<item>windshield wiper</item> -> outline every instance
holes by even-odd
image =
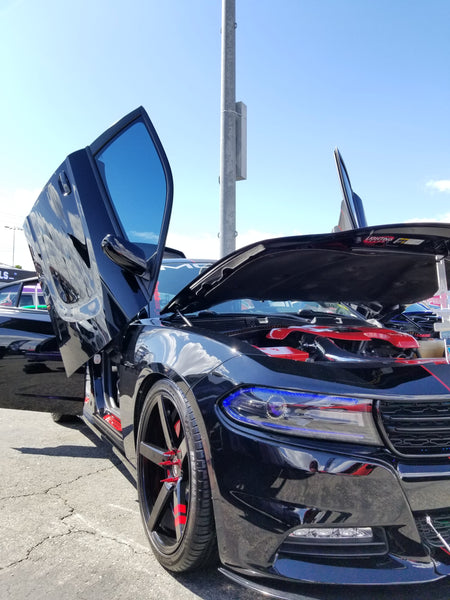
[[[182,314],[180,310],[177,307],[175,310],[175,314],[180,317],[183,321],[184,323],[190,327],[192,327],[192,324],[186,316]]]

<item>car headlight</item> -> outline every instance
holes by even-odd
[[[238,390],[223,400],[221,404],[224,411],[230,418],[244,425],[280,433],[311,438],[374,445],[382,445],[372,415],[372,399],[327,395],[257,387],[247,387]]]

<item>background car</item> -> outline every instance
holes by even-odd
[[[31,309],[47,309],[42,291],[36,277],[28,279],[20,280],[11,284],[11,283],[0,286],[0,307],[19,307]]]

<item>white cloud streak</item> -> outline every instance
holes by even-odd
[[[24,235],[22,229],[16,229],[22,227],[25,217],[30,211],[41,190],[32,190],[19,188],[14,190],[8,190],[0,189],[0,263],[8,265],[12,265],[14,253],[14,265],[18,264],[27,269],[33,269],[33,265],[27,243]]]
[[[427,218],[415,218],[406,220],[405,223],[450,223],[450,213],[446,213],[437,217]]]
[[[450,180],[431,180],[426,183],[427,187],[437,191],[440,192],[446,193],[450,193]]]
[[[206,232],[195,234],[182,234],[175,232],[170,232],[170,226],[166,246],[180,250],[189,258],[208,259],[219,259],[220,247],[219,238],[215,235]],[[282,236],[287,234],[276,232],[271,232],[255,230],[249,230],[238,234],[236,241],[236,248],[240,248],[249,244],[263,240]],[[297,235],[296,231],[290,235]]]

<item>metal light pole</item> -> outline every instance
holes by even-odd
[[[220,146],[220,254],[221,258],[235,249],[236,225],[236,112],[235,89],[235,0],[222,0],[221,85],[221,123]]]
[[[10,266],[14,267],[15,265],[15,234],[16,230],[20,230],[20,231],[24,230],[20,227],[16,226],[9,226],[5,225],[4,227],[13,231],[13,241],[12,260],[12,265]]]

